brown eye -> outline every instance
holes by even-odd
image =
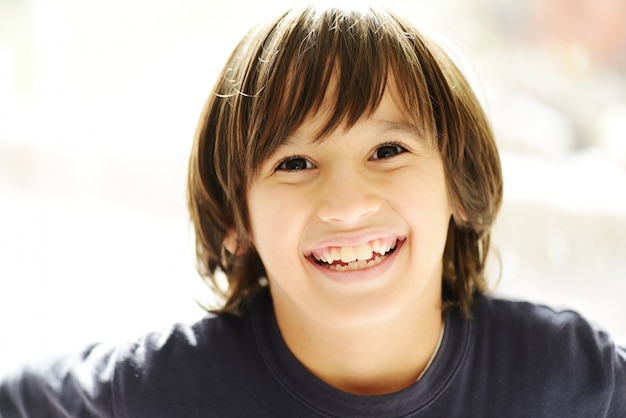
[[[298,171],[315,168],[315,167],[311,162],[304,158],[300,157],[291,157],[284,160],[278,165],[277,170],[288,171]]]
[[[391,158],[395,156],[405,152],[407,148],[405,148],[400,145],[394,144],[384,144],[377,148],[370,159],[372,160],[385,159]]]

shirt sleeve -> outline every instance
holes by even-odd
[[[76,355],[62,357],[49,361],[42,361],[24,368],[6,377],[0,384],[0,418],[35,417],[39,418],[54,417],[113,417],[112,385],[115,366],[116,349],[102,345],[92,345]]]

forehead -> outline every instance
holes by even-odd
[[[289,145],[300,141],[314,142],[323,141],[336,131],[348,131],[355,124],[363,122],[367,125],[367,129],[371,130],[373,134],[387,134],[391,133],[412,135],[423,140],[430,139],[433,135],[428,135],[424,128],[424,124],[412,121],[407,116],[407,111],[401,107],[401,101],[396,98],[398,93],[393,78],[391,78],[376,107],[363,114],[355,121],[350,121],[346,114],[337,125],[329,129],[328,127],[333,116],[335,103],[333,98],[335,93],[327,94],[319,109],[309,112],[300,125],[296,126],[292,133],[286,137],[281,145]],[[337,88],[337,83],[330,82],[329,89]]]

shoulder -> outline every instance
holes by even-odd
[[[271,307],[268,298],[257,298],[241,317],[225,314],[208,317],[192,325],[178,324],[163,331],[148,334],[137,341],[119,348],[115,360],[113,377],[111,382],[112,400],[117,416],[143,416],[158,417],[182,416],[187,417],[202,416],[249,415],[251,405],[269,407],[283,398],[276,398],[276,393],[281,391],[261,354],[255,324],[266,321],[265,310]],[[252,404],[237,402],[242,398],[256,401]]]
[[[591,323],[579,313],[573,310],[556,308],[524,301],[509,300],[485,296],[481,296],[477,301],[474,312],[479,330],[486,331],[497,331],[497,335],[507,336],[516,341],[527,341],[543,348],[547,345],[560,350],[574,349],[582,344],[601,349],[606,346],[613,347],[613,341],[605,331]]]
[[[225,356],[236,356],[238,352],[246,348],[246,339],[251,338],[242,318],[230,315],[210,315],[195,323],[189,324],[178,323],[157,332],[152,332],[143,336],[135,341],[118,346],[116,356],[116,382],[120,384],[120,379],[141,380],[151,379],[158,374],[170,374],[185,375],[190,367],[195,370],[199,367],[207,366],[208,362],[200,360],[208,358],[220,359]]]
[[[479,298],[474,310],[476,330],[483,341],[493,344],[496,348],[533,353],[540,357],[550,357],[552,361],[567,358],[598,360],[605,356],[610,356],[615,350],[615,345],[611,337],[603,330],[595,326],[578,313],[572,310],[555,308],[523,301],[514,301],[484,296]]]
[[[231,315],[209,315],[193,324],[177,323],[155,332],[148,333],[135,341],[121,346],[119,355],[126,361],[134,361],[141,364],[148,365],[152,362],[164,359],[200,355],[215,354],[220,351],[230,350],[245,338],[245,327],[242,319]]]
[[[525,301],[507,299],[482,295],[477,300],[473,312],[481,323],[486,326],[511,328],[511,326],[527,328],[530,333],[534,330],[552,330],[556,332],[580,328],[585,329],[594,328],[583,316],[573,310],[557,308]]]
[[[218,385],[227,385],[231,376],[240,375],[240,368],[245,367],[245,362],[233,360],[251,358],[254,354],[248,329],[241,318],[230,315],[209,316],[192,325],[178,324],[161,331],[148,334],[136,341],[117,347],[111,383],[113,405],[123,406],[134,413],[139,410],[143,414],[157,413],[162,415],[164,406],[175,415],[182,416],[189,413],[186,409],[186,405],[194,404],[207,395],[199,392],[218,389]],[[144,410],[149,404],[145,399],[159,400],[158,405],[159,410],[149,411]]]
[[[483,296],[478,299],[474,309],[475,346],[473,352],[475,357],[483,357],[482,366],[492,366],[500,376],[508,376],[507,380],[523,387],[525,393],[534,393],[537,398],[570,400],[587,405],[605,405],[609,408],[617,407],[622,413],[626,408],[626,357],[622,348],[618,347],[607,333],[592,324],[577,312],[570,310],[562,310],[527,302],[507,300]]]
[[[194,416],[190,407],[197,407],[198,400],[206,398],[206,394],[198,393],[215,387],[228,379],[220,379],[240,363],[227,360],[235,356],[242,356],[241,351],[246,349],[246,328],[242,319],[228,315],[209,316],[193,324],[175,324],[160,331],[147,334],[133,342],[112,345],[103,343],[91,345],[79,352],[65,356],[33,363],[5,378],[0,384],[0,415],[15,416],[160,416]]]

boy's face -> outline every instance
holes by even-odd
[[[406,123],[389,92],[389,85],[380,105],[370,117],[361,119],[348,131],[341,126],[323,140],[315,141],[315,136],[326,120],[326,114],[311,116],[265,163],[246,191],[253,243],[266,269],[277,317],[321,321],[332,326],[356,326],[388,320],[405,313],[418,314],[439,309],[441,298],[442,260],[451,213],[442,161],[431,137],[422,134]]]

